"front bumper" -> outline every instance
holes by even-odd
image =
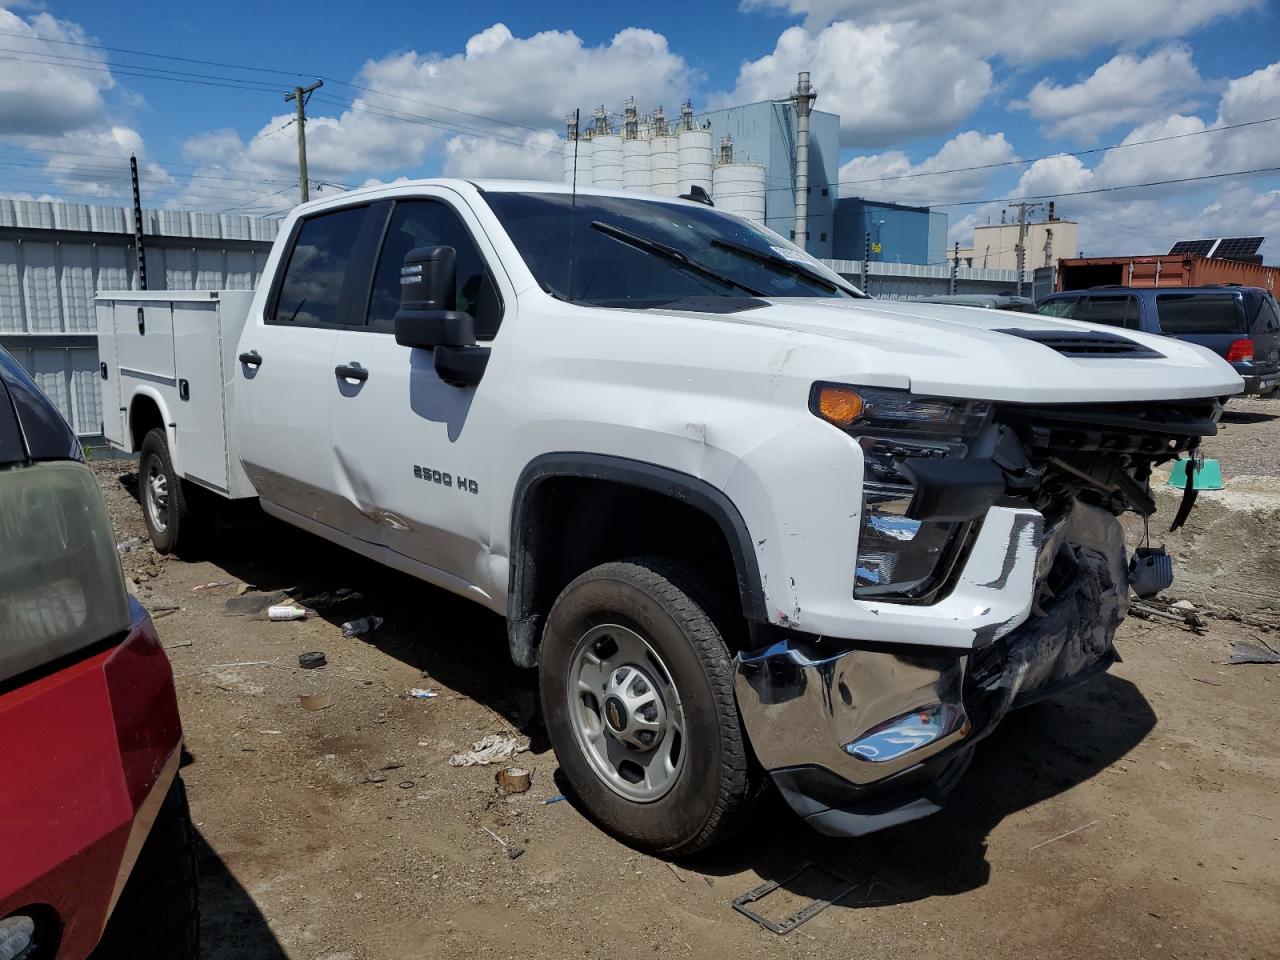
[[[1051,576],[1061,582],[1053,598],[1004,635],[979,631],[979,642],[970,649],[946,652],[933,648],[826,640],[812,635],[786,634],[770,647],[738,656],[736,686],[739,707],[755,753],[794,810],[822,832],[847,836],[861,835],[936,812],[967,766],[975,743],[998,723],[1009,709],[1080,682],[1116,660],[1112,636],[1127,611],[1127,581],[1123,535],[1115,517],[1103,510],[1078,504],[1069,516],[1046,533],[1037,525],[1036,584]],[[1007,582],[1016,562],[1011,558],[1001,590],[1023,589],[1029,607],[1034,585]]]
[[[37,904],[61,943],[58,957],[84,958],[98,940],[179,766],[181,730],[170,666],[147,612],[131,597],[129,634],[69,663],[0,688],[0,769],[8,779],[0,794],[0,918]]]

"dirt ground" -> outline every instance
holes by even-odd
[[[141,598],[154,612],[176,674],[189,754],[184,770],[201,843],[204,953],[213,960],[611,957],[956,957],[1013,958],[1280,957],[1280,666],[1225,664],[1231,642],[1259,637],[1280,649],[1280,617],[1265,603],[1241,620],[1208,618],[1202,635],[1170,623],[1130,618],[1117,641],[1124,663],[1082,688],[1013,715],[982,746],[946,812],[860,841],[831,841],[804,828],[777,800],[767,796],[735,844],[674,865],[635,852],[601,832],[568,800],[546,803],[563,789],[537,717],[535,678],[509,665],[502,621],[467,603],[269,520],[251,517],[222,530],[204,557],[167,560],[136,540],[122,557]],[[1230,475],[1277,474],[1280,401],[1273,407],[1243,406],[1210,448]],[[508,798],[496,794],[493,767],[452,768],[447,758],[488,734],[511,732],[530,747],[518,760],[534,772],[531,791]],[[785,937],[767,932],[731,908],[732,899],[771,879],[782,887],[755,906],[771,918],[783,917],[836,883],[824,870],[857,883],[849,895]],[[285,590],[317,607],[317,615],[301,622],[267,622],[225,615],[224,606],[242,589]],[[143,536],[132,463],[96,463],[122,542]],[[1257,570],[1275,569],[1277,531],[1270,524],[1259,543],[1204,541],[1200,564],[1218,563],[1214,551],[1261,552]],[[343,639],[339,624],[368,613],[387,622],[371,637]],[[333,705],[315,712],[301,708],[300,694],[327,693]],[[327,667],[300,670],[298,654],[323,650]],[[1274,598],[1278,581],[1264,572],[1251,590]],[[433,700],[407,697],[414,686],[439,693]]]

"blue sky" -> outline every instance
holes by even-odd
[[[1280,232],[1280,179],[1273,174],[1093,193],[1081,192],[1279,164],[1280,124],[1233,125],[1280,115],[1280,8],[1263,0],[1148,0],[1142,4],[1097,0],[972,0],[964,5],[926,0],[764,0],[694,5],[663,0],[627,5],[591,3],[337,4],[51,2],[35,4],[0,1],[0,194],[114,203],[128,187],[121,166],[132,150],[143,160],[143,185],[152,204],[263,213],[285,209],[296,195],[296,148],[283,93],[296,79],[331,78],[309,106],[312,176],[330,190],[380,179],[441,174],[557,176],[560,122],[565,110],[605,102],[615,111],[628,94],[671,111],[687,96],[703,107],[786,95],[797,69],[812,69],[822,108],[842,115],[842,179],[859,179],[865,195],[949,205],[955,240],[1000,209],[974,200],[1060,193],[1059,212],[1080,218],[1086,252],[1148,252],[1181,235]],[[1169,136],[1162,144],[964,172],[954,170]],[[166,60],[144,53],[219,62],[225,66]],[[1263,251],[1280,260],[1275,240]]]

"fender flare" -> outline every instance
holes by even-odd
[[[135,404],[142,397],[154,403],[161,416],[162,426],[165,430],[170,458],[176,473],[180,474],[179,455],[176,442],[176,432],[164,397],[156,388],[146,385],[141,385],[134,388],[130,396],[127,411],[126,429],[133,447],[133,415]],[[140,442],[138,448],[130,451],[137,453],[140,449]]]
[[[517,482],[511,510],[509,583],[507,601],[508,636],[513,660],[522,667],[536,667],[542,617],[533,607],[535,572],[529,562],[525,545],[533,531],[529,515],[539,487],[547,479],[568,477],[606,481],[635,487],[666,496],[706,514],[719,528],[731,553],[744,616],[750,623],[767,624],[768,616],[758,561],[745,521],[735,505],[724,492],[703,479],[662,466],[618,456],[575,452],[541,454],[525,467]]]

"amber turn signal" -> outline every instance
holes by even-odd
[[[820,416],[837,426],[847,428],[857,421],[864,410],[864,401],[856,391],[849,387],[824,385],[819,388],[816,400],[816,410]]]

